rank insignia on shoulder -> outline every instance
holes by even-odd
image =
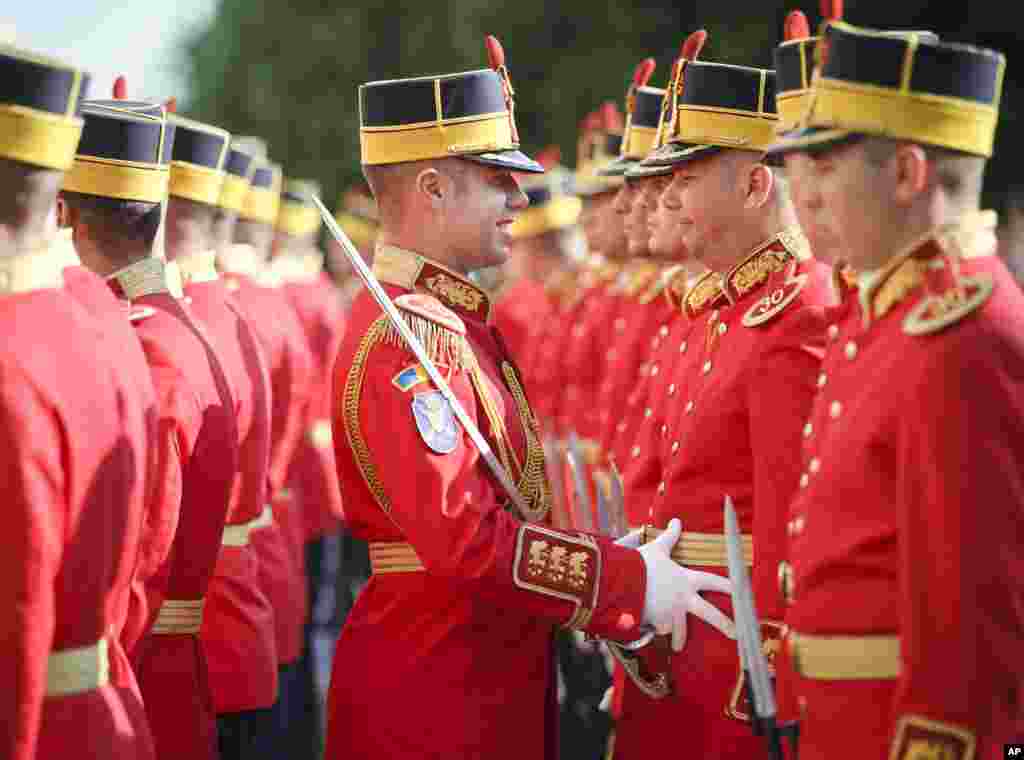
[[[128,320],[133,323],[138,322],[156,314],[156,309],[148,306],[138,306],[132,305],[128,312]]]
[[[779,314],[801,293],[805,286],[808,278],[808,274],[801,274],[787,279],[770,293],[757,301],[745,314],[742,320],[743,325],[750,328],[762,325],[772,320]]]
[[[431,450],[439,454],[449,454],[456,449],[460,436],[460,430],[451,405],[441,392],[436,390],[416,393],[411,402],[415,423],[422,439]]]
[[[975,754],[976,740],[973,733],[961,727],[946,723],[935,721],[916,715],[904,715],[899,719],[890,755],[891,760],[930,760],[935,757],[944,760],[972,760]]]
[[[906,316],[903,323],[903,332],[909,335],[925,335],[938,332],[962,319],[982,306],[994,290],[994,282],[988,274],[981,274],[973,277],[963,276],[959,277],[955,286],[941,293],[926,295]]]
[[[419,363],[408,366],[395,375],[392,380],[392,384],[402,392],[406,392],[416,386],[430,381],[426,371]]]

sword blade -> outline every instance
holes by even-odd
[[[613,534],[615,538],[621,538],[628,533],[629,527],[625,511],[625,499],[623,479],[614,461],[610,461],[610,473],[612,492],[612,502],[610,508]]]
[[[593,518],[589,490],[587,486],[578,439],[575,432],[570,432],[567,441],[566,456],[572,475],[575,495],[574,504],[579,517],[579,529],[588,532],[593,532]]]
[[[521,515],[526,515],[529,511],[525,501],[507,472],[494,454],[489,444],[473,420],[466,411],[431,359],[422,344],[410,328],[346,234],[318,197],[314,195],[313,199],[328,230],[341,247],[352,267],[387,317],[392,326],[396,329],[427,373],[430,379],[450,405],[455,415],[489,468]]]
[[[763,652],[760,628],[753,597],[751,582],[743,557],[741,540],[736,513],[731,498],[726,495],[724,506],[725,529],[729,574],[733,587],[733,607],[742,667],[748,674],[754,711],[757,718],[774,720],[776,714],[776,707],[767,659]]]

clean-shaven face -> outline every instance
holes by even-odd
[[[845,258],[842,254],[841,244],[837,233],[832,227],[832,219],[825,206],[819,181],[815,173],[815,161],[810,155],[800,152],[795,152],[784,155],[785,172],[788,182],[791,200],[801,227],[810,244],[812,252],[817,260],[832,265]]]
[[[518,212],[527,207],[529,201],[510,170],[460,160],[455,171],[450,174],[454,191],[446,195],[440,220],[443,225],[446,245],[466,272],[504,264],[509,255],[511,243],[510,227]]]

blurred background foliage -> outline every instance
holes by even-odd
[[[436,0],[430,3],[396,0],[390,3],[340,4],[332,0],[222,0],[212,23],[187,44],[186,57],[190,64],[190,102],[181,104],[183,112],[242,134],[256,134],[269,141],[272,159],[283,164],[287,175],[318,179],[330,200],[359,176],[357,85],[370,80],[445,73],[487,66],[483,35],[495,34],[503,41],[516,93],[516,113],[522,141],[531,152],[557,142],[567,165],[575,163],[576,130],[580,119],[608,98],[621,102],[634,66],[644,57],[653,55],[659,64],[651,83],[663,87],[672,62],[687,33],[705,27],[710,35],[702,59],[769,67],[787,12],[798,7],[807,13],[813,29],[820,19],[816,2],[784,0],[603,0]],[[930,29],[946,39],[993,47],[1011,55],[1021,34],[1009,20],[1007,6],[995,0],[956,3],[936,0],[846,0],[845,18],[852,23],[879,28]],[[999,160],[990,164],[987,186],[989,204],[1002,208],[1021,149],[1012,137],[1017,131],[1024,72],[1009,55],[997,149]]]

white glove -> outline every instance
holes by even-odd
[[[614,694],[614,685],[609,687],[606,690],[599,704],[598,709],[603,712],[609,712],[611,708]]]
[[[686,615],[690,612],[735,640],[735,626],[727,616],[700,596],[704,590],[732,594],[732,588],[729,580],[720,576],[682,567],[671,560],[671,552],[681,533],[681,521],[673,518],[662,535],[638,549],[646,565],[647,581],[642,622],[653,626],[657,634],[672,634],[672,649],[677,652],[681,651],[687,639]]]

